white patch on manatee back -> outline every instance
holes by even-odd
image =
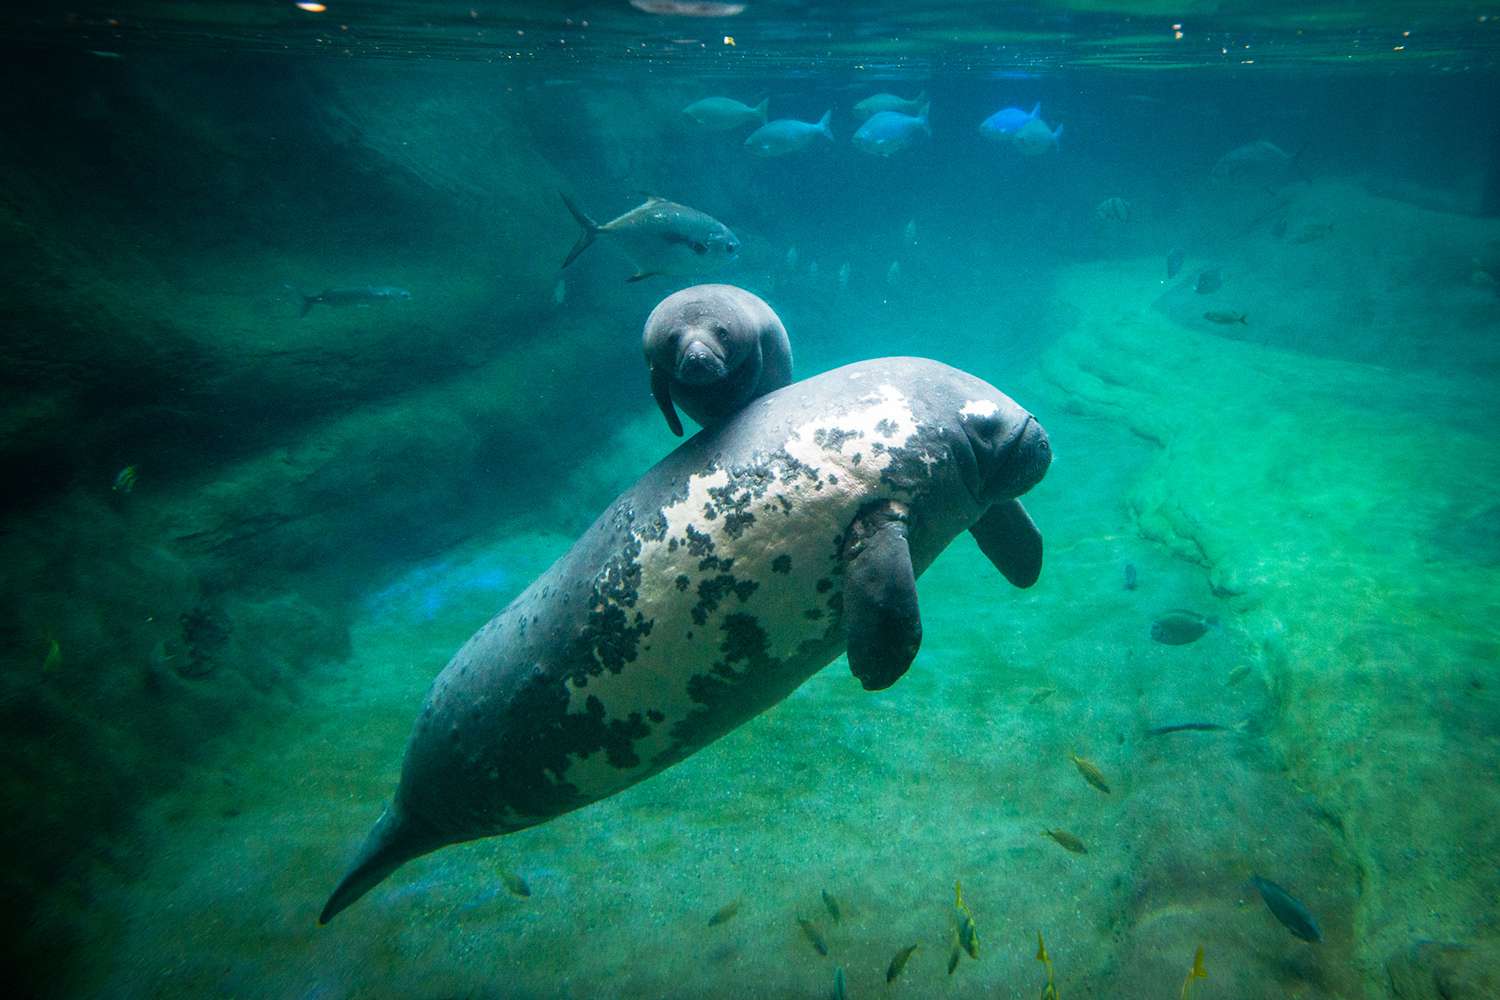
[[[992,400],[971,400],[966,402],[959,412],[962,417],[989,417],[995,415],[999,409],[998,405]]]
[[[792,428],[783,449],[818,478],[776,467],[777,477],[746,509],[756,518],[734,539],[727,533],[722,501],[709,492],[729,486],[730,472],[722,468],[689,478],[683,498],[662,510],[668,528],[663,539],[642,538],[637,606],[620,609],[633,621],[637,609],[655,617],[651,634],[640,641],[637,658],[617,674],[600,673],[579,686],[570,681],[570,712],[584,712],[591,696],[603,705],[606,722],[639,715],[652,732],[633,744],[641,763],[630,770],[613,766],[602,752],[571,760],[566,779],[589,796],[602,796],[634,781],[653,768],[651,759],[671,746],[673,725],[702,708],[689,694],[688,683],[721,658],[726,618],[733,614],[751,615],[767,637],[767,655],[781,660],[794,656],[803,642],[822,633],[830,620],[827,604],[832,592],[817,592],[818,581],[835,575],[839,556],[835,543],[864,502],[890,490],[879,479],[892,460],[886,450],[906,446],[918,430],[909,400],[891,384],[879,384],[842,415],[817,417]],[[705,553],[689,548],[688,527],[711,537],[717,560],[732,560],[729,576],[759,583],[746,600],[726,591],[701,625],[689,613],[700,600],[699,585],[721,571],[699,569]],[[783,555],[791,561],[788,572],[775,572],[772,565]],[[666,718],[651,722],[646,713],[655,710]],[[746,662],[730,664],[737,673],[746,670]],[[686,589],[677,589],[682,575],[690,581]],[[823,615],[809,620],[810,610]]]

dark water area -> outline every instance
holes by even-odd
[[[6,964],[19,991],[34,996],[823,996],[841,969],[849,995],[1029,995],[1054,976],[1062,996],[1168,996],[1205,952],[1191,996],[1473,998],[1500,995],[1500,940],[1494,928],[1500,772],[1496,390],[1500,369],[1500,12],[1477,5],[1228,5],[1200,18],[1132,4],[668,4],[637,4],[96,6],[0,15],[0,562],[0,695]],[[1040,582],[1016,590],[966,536],[919,572],[921,647],[909,672],[887,690],[864,691],[842,657],[683,762],[544,824],[414,858],[324,928],[318,913],[396,787],[406,739],[442,666],[664,457],[734,439],[727,429],[673,437],[653,400],[641,327],[666,295],[708,280],[760,295],[786,325],[798,381],[884,356],[927,357],[983,378],[1047,428],[1052,467],[1022,500],[1046,543]],[[577,630],[593,668],[556,685],[564,762],[537,779],[588,798],[660,748],[651,710],[694,726],[723,677],[773,691],[798,644],[844,633],[845,562],[834,562],[813,614],[787,614],[808,555],[858,539],[874,503],[911,503],[916,553],[963,502],[944,496],[927,516],[909,477],[949,484],[933,454],[872,480],[860,436],[924,433],[914,411],[946,397],[928,382],[877,389],[868,411],[813,397],[788,442],[736,465],[726,443],[660,512],[663,525],[602,544],[592,606],[645,615],[682,690],[641,681],[648,654],[595,622]],[[656,274],[610,232],[562,268],[580,232],[561,195],[602,224],[657,195],[718,219],[740,247],[727,266]],[[831,129],[802,152],[761,159],[744,146],[757,122],[713,132],[682,112],[710,95]],[[804,468],[850,495],[858,516],[745,545],[726,526],[767,488],[819,526],[828,501],[795,492]],[[856,148],[857,102],[883,91],[929,103],[927,132],[889,158]],[[704,591],[651,569],[685,518],[722,549]],[[1035,107],[1055,138],[1031,149],[978,128],[997,109]],[[1153,638],[1168,615],[1195,623],[1187,642]],[[984,944],[945,971],[968,919]],[[916,942],[895,987],[882,980],[894,954]],[[733,421],[769,421],[752,402]]]

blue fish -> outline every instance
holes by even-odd
[[[852,138],[852,144],[858,149],[869,154],[889,157],[907,149],[931,135],[928,119],[929,104],[923,104],[915,116],[892,110],[881,111],[874,114],[859,128]]]
[[[753,154],[764,157],[775,157],[801,151],[808,148],[821,137],[832,143],[834,138],[829,125],[831,117],[831,110],[825,112],[817,123],[810,123],[792,119],[777,119],[762,126],[746,138],[744,145]]]
[[[1012,136],[1030,121],[1038,118],[1040,114],[1040,103],[1038,102],[1029,113],[1014,107],[1008,107],[994,113],[979,126],[980,132],[987,137],[998,141],[1002,141]]]

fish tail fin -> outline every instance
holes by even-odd
[[[311,296],[299,290],[295,290],[301,301],[299,314],[299,318],[306,317],[309,313],[317,300],[316,296]]]
[[[924,88],[912,99],[914,104],[922,104],[928,102],[928,96]]]
[[[1033,119],[1039,117],[1041,105],[1039,101],[1035,103],[1033,108],[1030,113],[1029,117]]]
[[[561,197],[564,203],[582,230],[581,234],[575,243],[561,266],[566,269],[596,238],[602,228],[582,211],[580,207],[566,194],[562,192]]]
[[[1238,320],[1239,324],[1248,326],[1248,318],[1246,314],[1241,314]]]
[[[397,805],[385,809],[368,835],[354,863],[334,890],[320,914],[318,923],[324,925],[382,881],[404,863],[441,846],[442,840],[414,826]]]
[[[929,116],[930,110],[930,101],[924,101],[920,106],[917,117],[922,124],[924,128],[930,132]]]
[[[762,124],[766,123],[768,119],[768,97],[761,99],[758,104],[751,109],[755,112]]]
[[[822,115],[817,124],[818,129],[827,137],[829,141],[834,141],[834,137],[830,127],[831,115],[831,108]]]
[[[1060,140],[1063,133],[1063,125],[1059,124],[1052,132],[1052,138],[1055,145],[1060,147]]]

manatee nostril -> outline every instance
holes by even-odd
[[[703,385],[716,381],[725,375],[724,363],[700,342],[689,346],[683,353],[679,360],[676,371],[676,380],[689,385]]]

